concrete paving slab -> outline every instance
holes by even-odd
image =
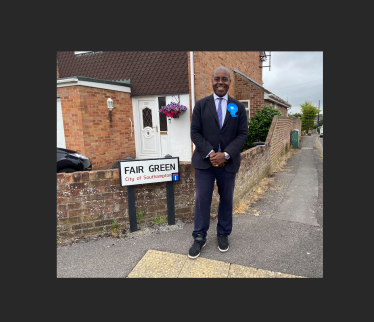
[[[227,278],[230,265],[230,263],[198,257],[193,260],[188,258],[179,276],[177,277],[182,278]]]
[[[178,277],[185,263],[186,259],[186,255],[177,254],[154,250],[148,250],[147,252],[130,273],[127,277],[130,278],[174,278]]]
[[[305,278],[307,277],[288,274],[266,270],[253,268],[235,264],[231,264],[230,266],[229,273],[229,278]]]

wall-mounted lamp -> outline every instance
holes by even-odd
[[[107,102],[107,106],[109,110],[110,126],[111,128],[112,126],[112,109],[114,108],[113,104],[113,100],[110,98],[108,98]]]

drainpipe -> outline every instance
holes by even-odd
[[[190,62],[191,80],[191,97],[192,111],[195,104],[194,91],[194,72],[193,55],[193,51],[190,51]]]
[[[195,103],[194,83],[194,70],[193,55],[193,51],[190,51],[190,63],[191,81],[191,112],[193,112],[193,110]],[[195,149],[195,144],[193,144],[193,152]]]

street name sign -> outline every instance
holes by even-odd
[[[124,160],[118,161],[119,165],[120,185],[121,187],[135,185],[174,181],[179,181],[179,157],[173,157],[171,158],[145,159],[139,160]]]

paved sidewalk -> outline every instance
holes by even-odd
[[[223,278],[236,277],[300,277],[319,278],[323,277],[323,160],[315,141],[316,135],[301,137],[300,148],[288,161],[284,172],[274,174],[274,186],[265,193],[262,199],[252,206],[245,215],[233,215],[233,231],[229,238],[230,248],[229,252],[221,253],[217,248],[216,228],[217,220],[212,220],[207,238],[207,244],[197,259],[191,260],[186,256],[193,241],[192,237],[193,223],[177,226],[170,226],[170,230],[151,234],[137,238],[115,239],[108,237],[71,246],[57,248],[57,277],[152,277],[153,273],[161,277],[213,277],[222,274]],[[135,232],[133,236],[140,235]],[[254,210],[257,215],[253,216]]]

